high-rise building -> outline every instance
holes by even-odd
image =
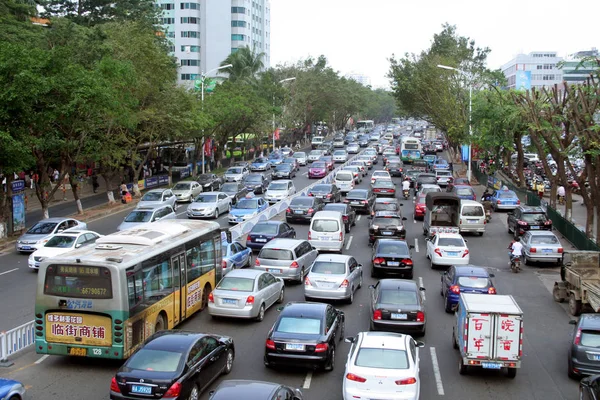
[[[192,86],[195,79],[199,79],[202,73],[217,68],[228,55],[242,47],[247,46],[259,53],[264,53],[263,62],[267,69],[270,64],[270,7],[269,0],[197,0],[193,2],[178,2],[174,0],[157,0],[157,6],[161,8],[163,12],[161,21],[167,37],[172,42],[171,51],[177,59],[179,65],[178,82],[187,86]]]
[[[366,76],[366,75],[354,72],[352,72],[345,75],[346,79],[351,79],[363,85],[364,86],[369,86],[371,85],[371,81],[370,77]]]
[[[583,83],[589,78],[591,74],[598,70],[600,67],[597,60],[600,56],[599,52],[595,47],[590,50],[577,52],[567,56],[561,65],[564,80],[566,84]]]
[[[501,69],[507,79],[507,87],[510,89],[525,89],[547,87],[562,83],[562,72],[559,68],[558,64],[562,61],[562,58],[557,56],[557,52],[547,51],[538,51],[527,54],[519,54],[514,58],[502,66]]]

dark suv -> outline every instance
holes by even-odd
[[[525,233],[525,231],[532,230],[552,230],[552,221],[548,219],[544,210],[538,206],[519,206],[512,212],[508,213],[507,220],[508,229],[509,233],[513,233],[514,237],[516,238]]]
[[[593,313],[587,314],[581,314],[579,321],[573,320],[569,322],[575,326],[571,339],[571,344],[568,351],[568,375],[572,378],[578,378],[584,375],[600,374],[600,315]]]

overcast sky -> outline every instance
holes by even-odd
[[[394,53],[399,57],[407,53],[417,53],[429,47],[434,34],[440,32],[445,21],[456,26],[460,35],[472,38],[479,47],[489,47],[488,68],[496,69],[519,53],[528,53],[532,51],[556,51],[560,56],[600,46],[600,34],[597,21],[600,14],[600,0],[581,0],[574,2],[551,0],[506,0],[499,2],[488,0],[271,0],[271,65],[292,62],[311,56],[325,55],[333,68],[344,74],[354,72],[370,76],[373,86],[388,86],[388,80],[385,76],[389,68],[388,58]]]

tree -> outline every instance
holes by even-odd
[[[153,25],[158,22],[161,9],[155,5],[153,0],[71,0],[41,0],[40,3],[44,10],[42,16],[50,18],[57,17],[63,17],[83,26],[93,26],[99,24],[110,22],[135,21],[142,23]]]
[[[229,54],[227,58],[221,62],[220,66],[223,66],[231,64],[231,66],[223,69],[222,72],[227,73],[232,81],[242,80],[248,83],[256,81],[257,74],[263,69],[264,65],[263,60],[265,56],[264,52],[257,53],[254,49],[250,49],[248,46],[244,46],[236,51]]]

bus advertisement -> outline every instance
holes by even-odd
[[[158,331],[172,328],[207,307],[209,294],[221,277],[221,229],[218,223],[205,221],[166,220],[143,225],[99,238],[94,245],[82,247],[66,254],[42,262],[39,271],[35,310],[36,337],[35,344],[37,353],[101,358],[122,359],[128,358],[149,336]]]
[[[401,143],[400,154],[402,162],[411,162],[421,158],[422,152],[421,143],[419,139],[414,137],[401,137]]]

